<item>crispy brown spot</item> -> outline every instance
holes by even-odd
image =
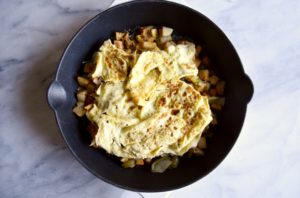
[[[172,115],[177,115],[178,114],[180,110],[176,109],[173,109],[171,112]]]
[[[164,106],[166,103],[166,99],[167,98],[163,97],[159,100],[159,105],[162,106]]]

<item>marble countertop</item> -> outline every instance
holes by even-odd
[[[300,197],[300,104],[300,1],[268,0],[253,0],[249,1],[235,0],[183,0],[179,1],[203,13],[215,22],[226,34],[236,48],[244,65],[245,70],[253,80],[255,91],[253,98],[249,106],[243,130],[235,146],[226,159],[211,173],[201,180],[187,187],[169,193],[141,194],[123,190],[108,184],[96,178],[79,164],[67,149],[60,135],[52,113],[47,104],[45,95],[48,85],[53,78],[61,54],[76,31],[87,21],[109,5],[109,1],[89,0],[13,0],[9,1],[0,1],[0,17],[1,21],[0,42],[0,112],[0,197],[20,197],[24,198],[45,197],[94,197],[121,198],[150,197],[272,197]]]

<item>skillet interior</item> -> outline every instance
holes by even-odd
[[[84,26],[75,36],[65,51],[58,68],[55,80],[51,85],[48,92],[48,102],[55,112],[58,125],[66,143],[71,151],[80,163],[95,175],[105,181],[123,188],[136,191],[153,192],[172,190],[189,184],[203,177],[215,168],[226,156],[234,144],[241,130],[244,120],[247,104],[250,100],[253,93],[253,87],[251,81],[244,72],[241,62],[233,46],[219,28],[203,15],[187,7],[175,3],[160,1],[135,1],[116,6],[99,14]],[[180,165],[177,169],[169,170],[162,174],[153,174],[146,168],[123,169],[115,159],[98,150],[89,147],[90,141],[82,136],[82,131],[79,120],[71,111],[76,102],[75,93],[77,86],[75,79],[82,66],[83,61],[89,59],[91,55],[103,41],[110,37],[114,32],[129,29],[142,25],[169,26],[173,28],[181,35],[192,38],[195,42],[204,45],[214,62],[221,76],[226,82],[226,101],[218,128],[214,130],[214,136],[208,142],[208,148],[204,157],[182,158]]]

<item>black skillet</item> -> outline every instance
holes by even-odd
[[[62,135],[68,147],[77,160],[94,175],[109,183],[128,190],[148,192],[155,192],[171,190],[188,185],[200,179],[216,168],[229,152],[238,138],[244,121],[247,105],[253,94],[253,86],[250,79],[245,73],[241,62],[236,51],[224,33],[210,20],[199,12],[182,5],[170,2],[156,0],[152,1],[146,1],[142,0],[125,3],[111,8],[97,15],[84,26],[74,37],[64,52],[57,70],[55,79],[51,84],[48,91],[48,102],[55,113],[56,119]],[[114,32],[130,29],[142,25],[168,26],[175,29],[178,34],[192,39],[197,43],[202,44],[213,59],[219,73],[226,82],[226,102],[220,118],[220,124],[214,131],[213,137],[208,140],[208,147],[204,157],[183,158],[178,168],[169,170],[162,174],[151,173],[149,167],[145,168],[123,169],[115,158],[110,156],[99,150],[89,147],[90,140],[83,135],[85,131],[80,127],[80,120],[71,112],[76,102],[75,93],[77,86],[75,79],[82,67],[82,62],[88,59],[104,40],[111,37]]]

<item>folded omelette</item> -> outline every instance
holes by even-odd
[[[138,53],[134,52],[130,53],[118,48],[107,39],[93,57],[96,66],[95,70],[90,74],[92,78],[101,78],[103,81],[96,92],[95,101],[92,108],[86,114],[87,118],[94,124],[98,126],[97,132],[91,144],[92,146],[106,150],[109,153],[124,158],[141,159],[152,158],[168,154],[181,156],[191,148],[196,146],[204,129],[208,126],[212,119],[211,113],[207,97],[202,95],[191,85],[182,80],[185,77],[198,78],[198,69],[195,63],[195,45],[191,43],[177,44],[171,45],[164,50],[158,49]]]

